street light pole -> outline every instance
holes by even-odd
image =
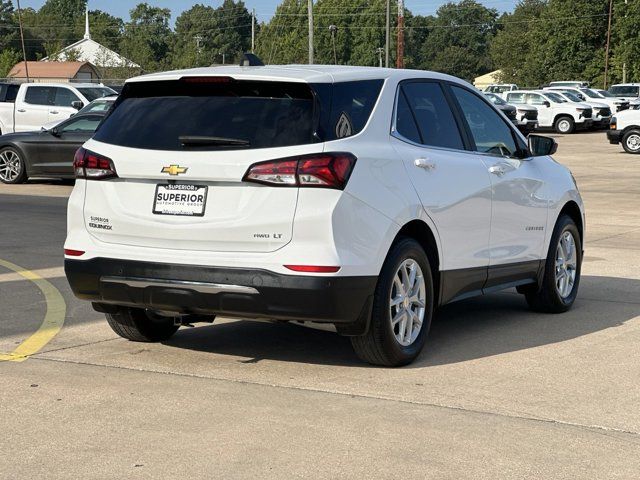
[[[385,67],[389,69],[389,62],[390,40],[390,0],[386,0],[386,16],[385,39]]]
[[[308,0],[308,15],[309,31],[308,35],[309,47],[308,45],[309,51],[309,64],[313,64],[314,62],[313,30],[314,26],[313,17],[313,0]]]
[[[610,0],[609,4],[608,25],[606,46],[605,53],[605,66],[603,87],[606,91],[608,82],[609,58],[611,32],[612,16],[613,0]]]
[[[25,72],[27,83],[31,82],[30,81],[28,65],[25,44],[23,29],[22,15],[20,3],[20,0],[17,0],[18,15],[19,21],[19,25],[21,40],[23,55],[25,66]]]

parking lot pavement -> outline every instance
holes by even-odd
[[[587,211],[586,253],[580,294],[573,311],[562,315],[541,315],[528,311],[522,298],[511,291],[449,305],[438,312],[426,350],[414,365],[396,370],[370,368],[357,361],[346,338],[293,325],[219,319],[215,324],[182,329],[170,342],[155,345],[129,343],[114,336],[100,315],[72,297],[61,270],[65,214],[64,197],[36,196],[48,187],[57,192],[65,186],[40,184],[0,189],[0,216],[6,226],[0,236],[0,260],[23,267],[60,292],[65,308],[64,328],[28,360],[0,362],[0,478],[119,478],[168,478],[195,477],[242,478],[498,478],[637,478],[640,465],[640,219],[640,160],[607,143],[603,132],[559,137],[558,160],[570,166],[584,195]],[[40,328],[44,316],[56,310],[39,285],[0,265],[0,352],[8,353]]]

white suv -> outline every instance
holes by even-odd
[[[555,92],[548,91],[522,90],[520,91],[510,92],[506,93],[504,97],[507,102],[516,106],[525,104],[535,106],[538,110],[538,125],[542,128],[553,128],[556,132],[564,134],[572,133],[577,128],[591,128],[593,111],[589,105],[578,103],[569,102]]]
[[[339,333],[350,336],[358,356],[372,364],[395,366],[410,363],[423,348],[435,308],[448,302],[515,286],[534,309],[557,313],[571,308],[577,294],[581,268],[584,220],[582,200],[569,170],[549,157],[557,147],[552,139],[532,135],[529,141],[471,85],[453,77],[424,71],[317,66],[223,67],[154,74],[130,80],[97,133],[75,156],[77,181],[69,202],[65,268],[74,295],[92,302],[119,335],[134,341],[162,341],[174,334],[181,324],[212,320],[214,315],[334,324]]]

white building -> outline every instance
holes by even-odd
[[[64,48],[60,51],[50,57],[45,57],[40,61],[64,61],[71,60],[75,61],[88,62],[99,67],[108,68],[121,67],[137,69],[141,68],[139,65],[124,57],[112,50],[91,39],[88,8],[86,14],[86,26],[84,38]]]

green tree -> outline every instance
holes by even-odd
[[[214,8],[200,4],[196,4],[190,9],[185,11],[176,19],[175,34],[175,41],[172,54],[173,59],[171,65],[175,68],[186,68],[200,66],[206,66],[213,63],[215,56],[218,52],[212,44],[209,32],[213,31],[217,25],[216,17]]]
[[[623,81],[623,69],[626,69],[626,81],[640,81],[640,37],[638,34],[638,27],[640,24],[640,2],[636,0],[625,2],[622,0],[616,0],[614,4],[614,22],[612,42],[612,53],[610,75],[609,73],[610,84]]]
[[[267,64],[307,63],[308,57],[308,31],[307,0],[284,0],[277,8],[275,13],[270,22],[261,25],[260,31],[256,41],[256,53]]]
[[[155,71],[165,69],[170,63],[169,53],[173,39],[173,33],[169,26],[171,14],[170,10],[151,6],[146,3],[139,3],[130,13],[131,21],[125,24],[121,45],[122,55],[140,65],[147,71]]]
[[[489,47],[497,27],[496,23],[498,15],[497,11],[486,7],[474,0],[462,0],[457,3],[447,3],[440,7],[430,29],[428,40],[423,46],[422,51],[421,67],[458,76],[469,80],[492,70],[493,65],[489,56]]]
[[[16,50],[12,49],[3,49],[0,53],[0,78],[5,78],[11,69],[18,63],[22,60],[22,54]]]
[[[215,10],[216,28],[209,32],[204,32],[204,34],[218,52],[225,53],[226,61],[236,63],[242,54],[250,49],[251,43],[251,15],[242,0],[236,2],[233,0],[224,0],[222,4]]]
[[[124,28],[124,21],[120,18],[100,10],[91,10],[89,14],[91,38],[97,42],[113,50],[118,51],[120,47],[120,42]],[[81,30],[84,32],[84,22]]]
[[[87,0],[47,0],[44,4],[38,11],[33,27],[39,37],[44,40],[44,45],[47,55],[51,55],[81,38],[84,31],[84,16],[87,4]]]
[[[492,42],[490,50],[493,64],[502,71],[500,81],[522,85],[536,85],[540,80],[540,74],[531,60],[532,54],[536,49],[539,36],[535,28],[547,6],[547,0],[521,0],[516,6],[512,13],[503,15],[499,22],[500,29],[497,33]]]
[[[539,22],[532,25],[536,47],[530,59],[532,69],[538,71],[538,84],[554,80],[573,79],[585,80],[598,84],[602,84],[604,65],[604,48],[606,41],[608,6],[608,0],[549,0],[548,7],[543,11]]]

